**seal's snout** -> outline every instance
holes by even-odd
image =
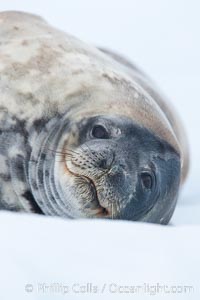
[[[96,167],[100,169],[101,170],[109,171],[111,168],[113,164],[114,160],[114,154],[112,150],[110,149],[105,149],[107,150],[100,151],[92,152],[95,157],[95,163]]]
[[[101,158],[103,159],[99,161],[99,168],[101,169],[105,169],[106,170],[110,169],[112,161],[111,163],[110,163],[108,158]]]
[[[112,168],[115,158],[114,152],[111,148],[105,147],[100,147],[100,145],[95,146],[86,144],[86,145],[81,146],[78,150],[74,151],[68,155],[67,153],[66,162],[67,166],[70,170],[78,175],[81,175],[89,177],[95,180],[95,179],[100,177],[107,173]]]

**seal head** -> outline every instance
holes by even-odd
[[[55,124],[40,148],[36,147],[33,151],[28,167],[30,184],[34,198],[44,214],[59,215],[70,218],[104,218],[146,221],[167,224],[174,210],[178,194],[180,179],[180,156],[166,141],[162,140],[145,128],[141,127],[130,119],[119,115],[107,114],[89,117],[83,117],[80,121],[70,123],[65,118],[58,121],[58,126]]]
[[[180,180],[180,157],[170,145],[158,138],[146,129],[140,127],[131,120],[118,116],[97,116],[81,121],[78,125],[79,136],[77,145],[74,144],[72,152],[67,144],[63,149],[63,153],[67,171],[65,175],[74,177],[74,182],[70,189],[70,197],[75,198],[80,207],[75,211],[80,213],[79,217],[97,217],[95,216],[131,220],[145,220],[157,222],[167,223],[171,217],[172,209],[175,203]],[[67,194],[69,188],[67,186],[65,199],[68,199]],[[68,178],[67,182],[71,182]]]

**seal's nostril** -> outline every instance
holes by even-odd
[[[102,159],[99,163],[99,167],[103,169],[107,169],[109,167],[107,163],[107,159]]]
[[[114,156],[113,153],[104,153],[107,154],[103,156],[104,155],[100,155],[102,156],[101,158],[98,162],[98,167],[105,170],[109,170],[110,169],[112,165],[114,160]]]

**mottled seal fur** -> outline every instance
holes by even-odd
[[[154,88],[152,82],[130,62],[115,53],[90,46],[69,35],[50,26],[42,18],[27,13],[15,12],[1,12],[0,17],[0,184],[0,208],[16,211],[34,212],[71,218],[96,217],[144,221],[164,224],[168,223],[174,211],[181,183],[185,180],[188,170],[188,150],[185,134],[180,121],[173,109]]]

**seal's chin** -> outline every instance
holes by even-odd
[[[92,216],[92,217],[103,218],[109,217],[110,214],[107,208],[105,208],[101,205],[99,200],[97,190],[94,181],[88,177],[84,176],[84,179],[86,179],[86,183],[87,185],[88,183],[91,194],[91,198],[90,200],[88,199],[90,202],[97,203],[98,211],[97,209],[97,213],[95,209],[95,213]],[[76,174],[75,176],[77,176]]]
[[[70,169],[67,163],[66,164],[66,168],[70,175],[76,178],[77,180],[77,185],[81,185],[82,187],[83,183],[89,192],[87,194],[87,202],[85,206],[88,208],[86,209],[85,210],[85,217],[94,218],[109,218],[110,216],[110,214],[107,208],[103,207],[99,200],[96,186],[93,180],[88,176],[79,174],[71,170],[71,167]],[[91,207],[87,207],[90,205],[91,203]],[[83,212],[84,210],[84,204],[83,206]],[[79,195],[80,197],[82,196],[80,195]]]

